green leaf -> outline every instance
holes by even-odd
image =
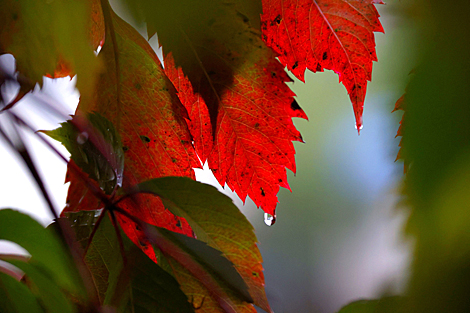
[[[351,303],[342,308],[338,313],[394,313],[399,312],[399,309],[402,302],[403,298],[396,296],[389,297],[385,297],[380,299],[370,300],[359,300]]]
[[[173,266],[177,268],[182,267],[178,272],[189,271],[191,277],[195,277],[204,284],[198,292],[202,292],[205,285],[221,301],[232,307],[238,305],[243,301],[252,302],[245,283],[233,266],[231,262],[222,256],[221,252],[214,249],[202,242],[195,239],[146,224],[146,232],[149,236],[149,240],[169,257],[171,262],[178,262]],[[114,290],[126,284],[116,282],[123,278],[117,278],[121,274],[120,267],[122,263],[119,252],[119,247],[115,231],[108,219],[105,218],[96,233],[86,257],[86,261],[91,270],[98,288],[102,294],[103,287],[98,286],[106,286],[107,290]],[[145,300],[145,296],[138,293],[151,287],[148,286],[143,287],[138,285],[138,280],[132,280],[132,287],[134,306],[139,304],[141,295]],[[90,230],[89,225],[82,224],[84,220],[92,220],[86,217],[80,219],[76,213],[68,216],[77,223],[82,223],[79,227],[86,228],[80,231],[86,234],[86,229]],[[111,303],[113,299],[113,291],[105,294],[105,303]],[[123,236],[125,249],[135,246],[124,236]],[[156,278],[152,277],[154,281],[159,279],[164,281],[168,278]],[[152,272],[161,276],[158,270],[153,269]],[[140,270],[141,266],[135,266],[136,270]],[[162,300],[158,297],[154,302]],[[237,303],[233,303],[232,299],[236,299]],[[209,296],[207,290],[204,296]],[[126,252],[129,258],[130,253]],[[145,272],[150,271],[146,268]]]
[[[49,313],[71,313],[75,311],[73,306],[59,287],[55,281],[53,273],[37,262],[31,261],[27,263],[16,260],[3,259],[6,261],[22,270],[25,274],[25,280],[28,285],[39,301],[44,309]]]
[[[63,213],[67,220],[70,226],[74,232],[76,237],[76,240],[80,243],[81,247],[85,249],[88,242],[89,235],[92,231],[97,220],[102,212],[101,210],[94,210],[92,211],[66,212]],[[50,225],[55,225],[54,223]]]
[[[70,121],[62,123],[60,127],[54,130],[44,132],[52,138],[62,143],[71,154],[71,159],[86,173],[93,179],[99,183],[100,188],[104,190],[106,194],[111,194],[116,186],[121,186],[122,182],[124,166],[124,153],[120,136],[111,122],[107,119],[98,113],[88,113],[85,120],[77,115]],[[79,132],[76,126],[81,127]]]
[[[63,288],[75,294],[84,294],[80,278],[79,278],[75,268],[74,263],[69,254],[57,236],[53,229],[46,229],[40,224],[29,216],[20,212],[9,209],[2,209],[0,212],[0,239],[9,240],[21,246],[31,254],[33,260],[48,269],[56,282]]]
[[[250,295],[254,299],[254,303],[268,312],[270,311],[264,288],[264,281],[261,255],[256,244],[257,240],[253,227],[246,218],[233,203],[231,199],[212,186],[182,177],[164,177],[150,180],[137,185],[137,189],[141,192],[150,193],[160,196],[166,207],[174,214],[186,219],[195,233],[197,238],[205,242],[214,248],[221,251],[233,264],[248,286]]]
[[[182,286],[183,292],[193,294],[194,278],[208,290],[198,289],[195,293],[202,296],[204,299],[210,295],[222,309],[228,312],[238,312],[237,306],[242,306],[254,302],[243,279],[234,268],[232,263],[223,256],[221,252],[196,239],[144,223],[144,231],[149,241],[153,245],[160,257],[159,262],[168,262],[172,264],[171,269],[167,266],[163,267],[175,276]],[[189,279],[185,278],[181,280],[182,276],[189,276]],[[162,260],[162,253],[166,260]],[[190,291],[184,289],[189,287]],[[177,263],[182,266],[174,264]]]
[[[194,309],[188,301],[187,296],[182,292],[178,283],[172,276],[151,260],[139,249],[129,241],[127,244],[132,244],[126,255],[128,264],[126,268],[119,267],[118,271],[110,272],[110,282],[107,294],[110,295],[109,303],[122,311],[126,308],[130,311],[154,313],[179,313],[194,312]]]
[[[93,238],[85,259],[92,273],[95,283],[104,302],[117,308],[119,312],[178,312],[185,313],[194,311],[186,296],[181,290],[176,280],[152,261],[121,232],[127,261],[127,265],[123,268],[123,262],[116,231],[108,217],[104,217]],[[73,221],[72,228],[79,234],[78,239],[83,242],[87,241],[95,220],[95,211],[87,212],[69,213],[67,218]]]
[[[41,307],[37,301],[35,297],[27,287],[22,283],[17,281],[13,278],[7,275],[0,272],[0,312],[17,313],[22,313],[26,312],[31,313],[44,313],[44,311]]]
[[[105,217],[96,232],[85,256],[85,261],[92,274],[94,282],[101,300],[105,299],[106,292],[108,288],[109,272],[114,270],[122,262],[122,258],[117,237],[114,228],[107,217]],[[78,241],[85,249],[90,233],[94,227],[98,211],[82,211],[75,213],[67,213],[66,218],[71,224],[71,226],[75,233]]]
[[[347,305],[341,309],[338,313],[372,313],[376,312],[376,310],[377,304],[379,300],[358,300]]]

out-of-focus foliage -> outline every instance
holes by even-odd
[[[415,45],[420,51],[419,60],[404,97],[406,117],[401,134],[403,135],[401,155],[409,165],[405,180],[404,193],[411,212],[406,229],[407,235],[415,240],[414,255],[411,277],[401,307],[395,312],[470,312],[470,112],[470,42],[464,38],[470,38],[470,3],[463,1],[445,2],[433,0],[431,1],[415,1],[415,12],[420,12],[417,18],[420,36]],[[370,306],[364,306],[363,310],[359,310],[353,312],[369,312]]]
[[[338,313],[393,313],[398,311],[403,300],[402,298],[396,296],[392,297],[385,297],[381,299],[375,300],[359,300],[351,303],[342,308]]]
[[[99,43],[98,18],[92,23],[92,16],[96,8],[91,1],[72,1],[60,0],[56,1],[2,0],[0,14],[0,54],[10,53],[15,56],[18,70],[27,78],[21,81],[25,88],[32,89],[37,82],[42,86],[43,76],[47,74],[54,77],[60,77],[77,74],[78,76],[77,86],[81,93],[83,98],[89,101],[95,87],[96,75],[100,70],[100,62],[92,53]]]
[[[406,106],[406,119],[403,140],[404,157],[411,163],[407,176],[405,190],[412,211],[406,231],[416,239],[413,272],[408,291],[410,304],[407,310],[413,312],[470,312],[470,232],[470,153],[470,60],[470,42],[464,39],[470,37],[470,3],[466,1],[456,1],[449,3],[434,0],[418,2],[425,9],[420,21],[421,31],[421,40],[415,44],[422,49],[420,64],[418,64],[405,96]]]
[[[5,296],[0,299],[0,306],[3,312],[58,312],[71,313],[75,311],[71,298],[80,299],[86,301],[87,297],[82,281],[67,248],[53,228],[46,229],[36,221],[24,214],[10,209],[2,209],[0,213],[0,239],[7,240],[18,244],[24,248],[31,254],[31,258],[8,255],[0,255],[0,259],[13,266],[12,271],[18,273],[22,281],[15,281],[11,276],[0,274],[0,292]]]

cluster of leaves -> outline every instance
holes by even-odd
[[[21,244],[33,256],[20,262],[9,256],[2,257],[25,274],[22,279],[26,286],[6,277],[4,292],[8,292],[7,310],[21,311],[27,304],[31,310],[69,312],[77,308],[95,311],[110,309],[150,312],[255,312],[254,305],[271,312],[265,293],[261,259],[252,227],[230,200],[211,187],[195,182],[193,169],[207,162],[221,186],[226,184],[244,200],[248,196],[274,219],[279,187],[288,188],[286,169],[296,171],[293,142],[303,139],[292,123],[292,117],[307,118],[286,83],[292,80],[284,70],[285,65],[301,81],[307,68],[313,71],[334,70],[349,92],[355,113],[357,129],[362,129],[362,113],[367,83],[371,79],[372,61],[376,61],[374,32],[383,31],[373,0],[256,1],[238,0],[124,1],[137,21],[146,23],[149,39],[157,32],[162,47],[164,68],[146,39],[114,13],[107,1],[92,0],[79,2],[63,0],[51,1],[1,0],[0,25],[0,53],[13,53],[17,62],[18,78],[0,72],[0,83],[10,80],[18,81],[21,87],[18,96],[2,109],[6,112],[47,75],[53,77],[77,75],[77,86],[82,96],[74,118],[47,134],[63,143],[71,154],[67,177],[70,184],[66,207],[55,224],[59,238],[51,238],[53,230],[37,229],[37,236],[57,246],[47,257],[41,247],[31,247],[16,229],[2,238]],[[64,259],[71,257],[78,265],[56,273],[48,258],[56,257],[60,262],[73,263]],[[28,164],[41,187],[40,179],[24,146],[12,144]],[[4,221],[28,220],[24,215],[4,210]],[[42,291],[45,281],[60,286],[53,292]],[[17,292],[31,300],[23,303],[9,293]],[[28,124],[11,113],[21,127]],[[51,301],[54,293],[61,301]]]
[[[122,179],[117,173],[122,173],[124,152],[119,135],[111,123],[99,114],[93,113],[80,120],[80,114],[47,134],[63,143],[71,153],[70,169],[83,178],[90,188],[105,205],[104,210],[63,213],[64,217],[55,221],[57,232],[62,235],[77,260],[85,262],[81,265],[90,277],[76,286],[86,286],[80,293],[70,289],[63,290],[63,301],[49,305],[42,295],[32,292],[39,304],[47,312],[73,312],[73,307],[95,311],[103,311],[103,305],[112,307],[120,312],[139,310],[146,312],[193,312],[195,307],[205,306],[203,311],[214,312],[249,312],[254,310],[252,302],[266,311],[271,311],[265,295],[260,253],[257,247],[253,227],[230,199],[215,188],[184,177],[164,177],[148,180],[127,189],[114,190]],[[54,263],[38,260],[51,270],[57,262],[72,263],[62,258],[72,258],[67,250],[49,249],[49,245],[40,243],[52,241],[60,247],[64,244],[60,240],[35,234],[35,231],[44,232],[43,228],[29,218],[15,211],[1,210],[5,217],[1,219],[11,226],[3,228],[5,234],[1,238],[18,243],[32,255],[31,262],[22,258],[25,263],[35,263],[38,255],[47,259],[61,255]],[[142,194],[160,198],[167,209],[177,218],[184,218],[194,233],[194,238],[151,225],[124,210],[121,206],[126,200],[138,206]],[[123,233],[118,221],[123,225],[130,224],[143,234],[139,239],[139,246],[153,251],[153,258],[149,258]],[[22,270],[28,279],[34,279],[23,267],[10,260],[16,256],[5,255],[3,259]],[[28,228],[28,235],[23,239],[21,235],[24,231],[21,227],[12,231],[12,225],[23,225]],[[12,302],[8,309],[14,308],[18,299],[16,294],[8,297]],[[22,243],[33,235],[38,239],[26,246]],[[84,275],[72,266],[70,270],[77,278]],[[29,223],[37,225],[30,231]],[[25,224],[15,219],[29,220]],[[108,188],[112,183],[115,188]]]
[[[259,291],[251,281],[244,279],[246,270],[252,271],[251,276],[259,275],[255,269],[248,268],[249,262],[245,256],[252,246],[255,238],[250,225],[229,199],[210,186],[201,184],[185,178],[163,178],[145,183],[141,191],[152,192],[157,190],[166,195],[174,210],[193,217],[191,221],[208,244],[192,238],[144,223],[128,215],[147,233],[147,237],[158,253],[159,265],[153,262],[118,229],[114,215],[119,209],[111,211],[112,219],[98,210],[67,214],[46,229],[29,217],[16,211],[5,209],[0,212],[1,228],[0,238],[14,242],[25,248],[32,255],[31,259],[14,255],[0,255],[1,260],[8,262],[10,267],[0,264],[2,278],[0,291],[5,294],[0,304],[3,312],[72,312],[78,311],[97,312],[102,311],[108,306],[120,312],[134,311],[145,312],[192,312],[204,303],[204,311],[218,311],[221,306],[226,312],[250,311],[249,305],[256,300],[250,295],[259,296]],[[224,233],[214,234],[211,225],[220,220],[217,210],[224,209],[224,222],[244,229],[246,240],[233,245],[223,236],[229,236],[231,231],[227,229]],[[213,217],[203,218],[194,215],[194,203],[204,203],[206,210],[215,210]],[[75,262],[84,262],[75,267],[73,258],[59,235],[71,236],[73,242],[69,247],[75,256]],[[180,189],[187,191],[187,199],[181,200]],[[189,283],[180,286],[175,277]],[[15,225],[29,227],[27,232]],[[223,256],[229,254],[234,264]],[[250,259],[260,258],[259,253]],[[210,247],[215,245],[220,251]]]

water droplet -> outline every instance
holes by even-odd
[[[359,130],[362,130],[363,129],[363,125],[361,124],[359,128]],[[356,124],[355,123],[355,128],[357,131],[358,128]]]
[[[266,213],[264,213],[264,221],[267,226],[271,226],[275,224],[276,220],[276,216],[275,214],[273,215]]]
[[[83,145],[88,139],[88,134],[87,132],[84,132],[80,133],[77,137],[77,142],[79,145]]]

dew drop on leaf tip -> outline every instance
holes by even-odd
[[[363,128],[363,124],[361,123],[359,127],[357,126],[359,125],[355,124],[355,128],[358,132],[358,135],[360,135],[360,132]]]
[[[266,213],[264,213],[264,222],[267,226],[271,226],[275,224],[276,220],[276,216],[275,214],[273,215]]]

